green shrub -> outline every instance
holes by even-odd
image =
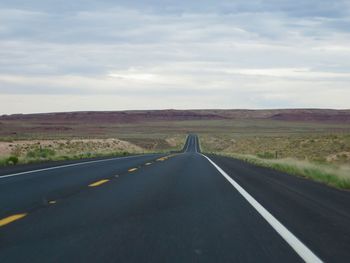
[[[37,148],[33,150],[32,150],[27,153],[27,157],[30,158],[34,159],[41,158],[48,158],[53,156],[57,153],[52,149],[48,148]]]
[[[12,156],[8,157],[5,161],[5,164],[8,165],[15,165],[17,164],[19,160],[18,157],[14,156]]]

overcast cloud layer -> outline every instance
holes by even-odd
[[[131,1],[89,0],[69,1],[47,0],[1,0],[0,5],[0,114],[81,110],[161,109],[166,108],[280,108],[302,107],[350,108],[350,2],[338,0],[280,1],[243,0],[233,1],[190,0],[170,1]]]

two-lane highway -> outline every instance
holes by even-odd
[[[163,155],[143,155],[141,156],[136,156],[116,158],[64,165],[56,167],[49,167],[35,170],[31,172],[21,172],[13,174],[8,174],[0,175],[0,219],[6,215],[24,211],[27,212],[40,208],[48,204],[49,201],[68,197],[86,188],[86,185],[103,179],[112,178],[116,175],[124,173],[131,167],[137,167],[145,163],[157,159]]]
[[[198,137],[190,134],[187,139],[182,153],[167,155],[148,155],[114,159],[68,166],[40,170],[22,174],[9,174],[0,178],[0,262],[300,262],[304,261],[315,262],[322,260],[346,262],[347,258],[341,259],[335,254],[328,254],[323,252],[318,240],[313,243],[308,238],[302,239],[291,231],[295,226],[288,221],[280,219],[279,211],[261,204],[254,198],[258,193],[248,193],[233,180],[227,165],[220,158],[213,156],[209,159],[200,153]],[[223,167],[217,167],[217,162],[221,162]],[[263,181],[260,190],[265,190]],[[271,214],[271,209],[278,214]]]

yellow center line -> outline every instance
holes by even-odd
[[[176,154],[170,154],[170,155],[158,158],[158,159],[155,160],[157,161],[164,161],[172,157],[178,155]]]
[[[24,217],[28,214],[27,213],[23,213],[21,214],[15,214],[8,217],[4,218],[0,220],[0,227],[4,226],[11,223]]]
[[[88,185],[90,186],[88,187],[95,187],[103,184],[109,181],[108,179],[104,179],[99,181],[98,181]]]
[[[132,168],[128,170],[128,172],[132,172],[137,170],[137,168]]]

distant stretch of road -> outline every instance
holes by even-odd
[[[201,154],[197,135],[189,135],[181,153],[163,154],[152,154],[79,162],[40,165],[8,168],[0,170],[0,262],[289,262],[350,262],[350,192],[333,189],[317,183],[264,168],[260,168],[234,159],[212,155]]]

